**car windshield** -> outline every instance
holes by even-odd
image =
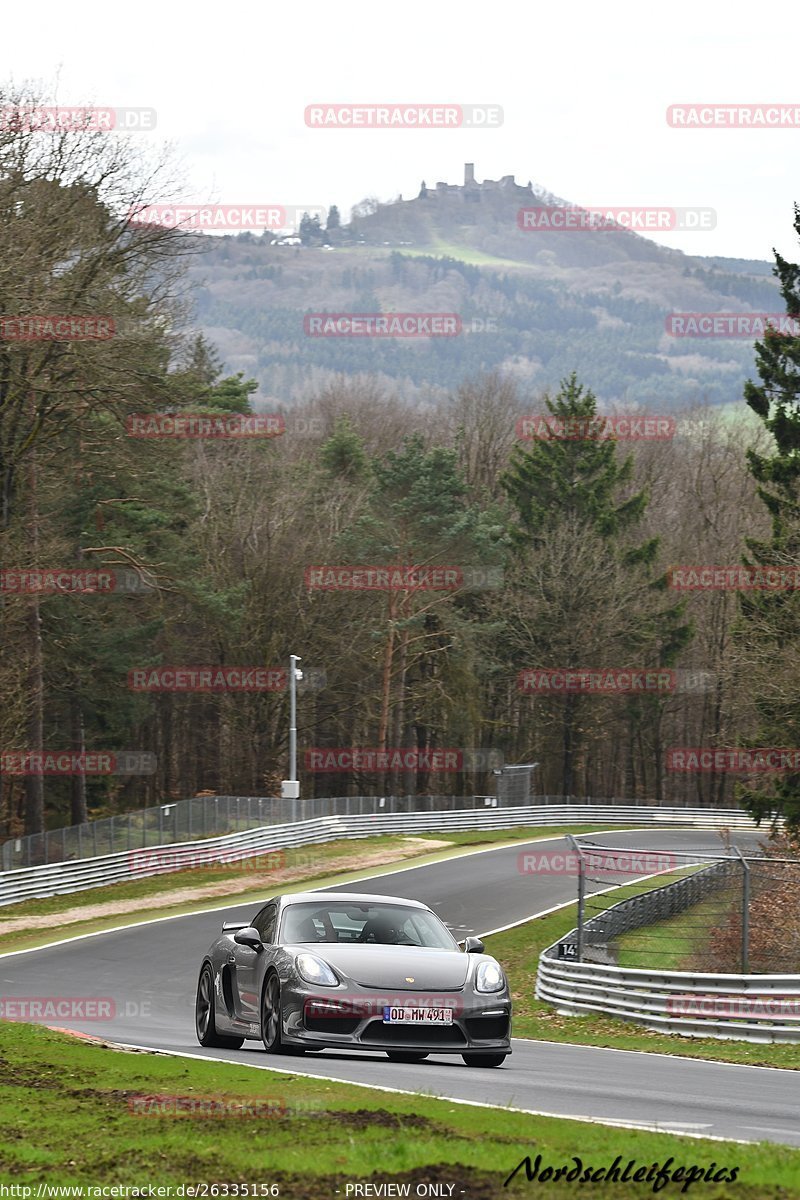
[[[437,916],[428,910],[384,903],[359,903],[339,901],[332,898],[323,902],[306,902],[289,905],[283,915],[280,942],[285,943],[326,943],[403,945],[434,949],[458,950],[457,942]]]

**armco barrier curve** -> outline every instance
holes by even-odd
[[[377,812],[322,817],[254,829],[210,839],[115,853],[102,856],[0,872],[0,907],[27,899],[53,896],[156,875],[196,865],[199,859],[208,864],[264,855],[271,850],[287,849],[345,838],[361,838],[387,834],[510,828],[517,826],[561,826],[579,824],[662,826],[668,824],[707,828],[755,829],[753,819],[739,810],[720,810],[571,803],[561,805],[497,806],[446,811],[431,811]]]
[[[800,1043],[800,975],[754,975],[646,970],[560,960],[549,956],[550,947],[540,956],[536,990],[536,997],[553,1005],[564,1015],[583,1015],[594,1013],[619,1017],[665,1033],[739,1040],[761,1043],[781,1042]],[[721,999],[732,1012],[738,1007],[745,1015],[723,1019],[713,1016],[713,998]],[[796,1005],[796,1013],[782,1011],[779,1018],[769,1010],[769,997],[779,1000],[784,1011]],[[675,1011],[677,996],[681,997],[681,1014]],[[691,1012],[693,999],[696,1004],[697,1014]]]
[[[614,1016],[666,1033],[747,1041],[757,1043],[800,1043],[800,975],[708,973],[627,968],[591,961],[577,962],[559,958],[556,942],[540,954],[535,997],[549,1003],[564,1015],[600,1014]],[[658,905],[666,892],[684,908],[702,898],[707,888],[726,883],[735,859],[707,868],[683,880],[620,902],[584,924],[584,954],[618,934],[664,916]],[[575,942],[578,930],[574,930],[559,941]]]

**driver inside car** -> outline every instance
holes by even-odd
[[[370,942],[384,944],[396,944],[398,939],[398,930],[385,918],[378,917],[367,920],[363,928],[359,940],[363,942]]]
[[[324,933],[320,933],[313,917],[308,917],[297,925],[293,933],[292,940],[300,943],[317,942],[325,939]]]

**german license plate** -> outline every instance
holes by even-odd
[[[453,1013],[452,1008],[412,1007],[396,1007],[384,1006],[383,1023],[392,1024],[415,1024],[452,1025]]]

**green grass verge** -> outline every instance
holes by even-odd
[[[575,1184],[549,1181],[541,1191],[526,1183],[524,1169],[507,1189],[502,1184],[526,1156],[542,1156],[542,1167],[573,1166],[573,1155],[596,1168],[609,1167],[616,1156],[648,1168],[672,1158],[671,1170],[692,1165],[726,1171],[738,1167],[736,1184],[696,1184],[688,1194],[708,1200],[767,1200],[800,1196],[800,1151],[773,1145],[737,1145],[457,1104],[451,1101],[388,1093],[324,1080],[252,1069],[245,1066],[112,1051],[41,1028],[0,1022],[0,1182],[28,1187],[35,1199],[38,1184],[85,1186],[173,1186],[203,1182],[228,1186],[257,1183],[276,1186],[284,1200],[345,1200],[347,1183],[410,1183],[412,1197],[419,1182],[449,1185],[439,1195],[485,1200],[506,1195],[574,1196]],[[652,1193],[652,1183],[642,1190],[620,1183],[596,1183],[579,1193],[608,1200]],[[681,1196],[682,1183],[667,1184],[661,1196]],[[196,1115],[203,1104],[227,1115]],[[279,1058],[275,1065],[290,1066],[292,1059]]]
[[[486,947],[503,965],[511,981],[514,1005],[513,1036],[637,1051],[646,1051],[743,1064],[800,1069],[800,1045],[776,1044],[766,1045],[668,1034],[648,1030],[631,1022],[595,1014],[577,1016],[559,1015],[551,1005],[535,999],[535,984],[540,952],[575,928],[577,920],[577,905],[570,906],[485,939]],[[611,905],[641,887],[633,884],[592,899],[592,911]]]
[[[437,238],[430,247],[391,247],[402,254],[414,257],[448,257],[468,264],[480,266],[494,266],[506,268],[533,269],[534,264],[528,261],[495,256],[466,245]]]
[[[359,866],[359,860],[409,844],[407,837],[395,835],[341,840],[309,846],[287,852],[286,867],[303,867],[303,875],[291,883],[270,883],[268,869],[255,873],[246,863],[223,866],[209,866],[148,877],[65,895],[31,900],[0,907],[0,919],[53,916],[53,928],[41,930],[20,929],[0,934],[0,953],[40,946],[65,937],[119,927],[144,919],[187,914],[209,908],[252,903],[257,904],[274,891],[296,891],[310,885],[317,887],[332,882],[340,883],[443,860],[471,847],[499,847],[517,842],[595,831],[599,825],[580,826],[524,827],[501,830],[479,830],[440,833],[428,831],[417,836],[449,842],[451,848],[370,867]],[[59,926],[58,915],[66,910],[109,902],[135,902],[187,888],[196,888],[230,881],[233,890],[156,909],[132,906],[130,911]],[[352,863],[353,870],[345,872],[330,865],[346,856]],[[235,891],[236,885],[252,879],[253,889]]]
[[[725,924],[728,918],[741,904],[741,893],[734,888],[729,888],[694,905],[683,913],[622,935],[615,940],[619,967],[653,967],[683,971],[715,969],[707,965],[702,965],[704,953],[709,950],[714,928]],[[741,969],[740,964],[734,962],[729,969],[734,973]]]

